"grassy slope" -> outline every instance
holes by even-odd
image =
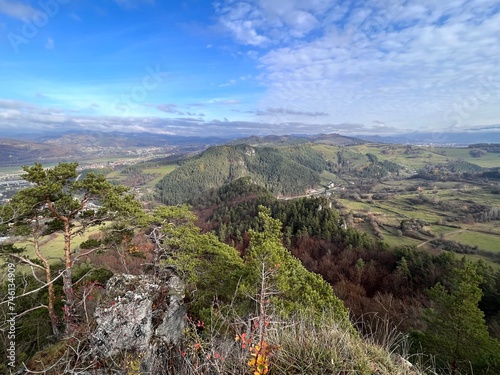
[[[151,187],[155,187],[163,178],[175,170],[178,166],[179,165],[164,165],[166,166],[161,166],[150,168],[144,169],[143,172],[147,174],[160,174],[160,176],[156,178],[147,184],[147,186]]]
[[[51,262],[53,264],[59,263],[64,255],[64,239],[62,233],[57,233],[42,239],[40,249],[43,255],[48,258]],[[77,248],[80,244],[88,239],[91,234],[99,232],[99,227],[95,227],[88,230],[84,235],[75,237],[72,241],[72,249]],[[28,241],[17,242],[15,246],[27,248],[23,255],[30,257],[31,258],[36,258],[32,242]]]
[[[156,174],[160,175],[153,180],[144,185],[144,187],[149,188],[155,188],[159,181],[160,181],[166,176],[179,167],[177,164],[171,164],[169,165],[162,165],[154,167],[149,167],[142,170],[141,172],[145,174]],[[127,176],[123,174],[121,170],[117,170],[110,173],[106,175],[107,179],[116,183],[121,184],[124,182]],[[138,185],[134,187],[139,187]]]
[[[455,233],[450,235],[446,237],[447,239],[466,244],[472,245],[476,245],[482,250],[494,252],[500,252],[500,236],[496,235],[475,232],[473,225],[465,231],[459,233]]]
[[[478,158],[473,157],[469,154],[470,148],[438,148],[435,150],[446,152],[446,156],[450,158],[459,159],[463,159],[480,166],[485,168],[500,167],[500,153],[488,153]]]

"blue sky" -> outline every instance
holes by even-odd
[[[23,131],[74,129],[141,132],[199,136],[338,132],[344,134],[385,134],[414,131],[500,130],[500,2],[496,0],[365,0],[287,0],[215,1],[104,0],[100,1],[66,0],[0,0],[0,135]]]

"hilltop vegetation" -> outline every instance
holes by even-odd
[[[334,133],[332,134],[306,135],[272,135],[260,137],[255,136],[234,140],[228,143],[228,145],[234,145],[245,144],[253,146],[268,146],[272,147],[281,146],[294,146],[314,143],[336,145],[344,145],[342,146],[360,144],[366,142],[359,139],[340,135]]]
[[[235,146],[218,146],[210,148],[198,156],[186,161],[178,168],[158,183],[159,195],[161,201],[166,204],[177,204],[190,201],[201,193],[246,176],[250,177],[253,181],[279,196],[288,196],[305,194],[307,190],[319,184],[320,180],[319,173],[325,168],[325,162],[320,155],[307,147],[291,148],[256,148],[246,145],[239,145]]]
[[[40,164],[26,170],[26,178],[35,179],[33,187],[16,195],[11,204],[2,208],[2,220],[16,224],[3,230],[32,239],[37,250],[33,260],[25,254],[25,249],[17,247],[17,242],[0,246],[1,256],[12,264],[29,265],[35,268],[27,273],[21,268],[2,285],[2,300],[13,291],[16,298],[17,326],[14,353],[4,345],[0,354],[9,361],[2,361],[1,371],[8,371],[23,362],[29,371],[50,374],[90,371],[141,373],[143,369],[154,365],[164,373],[192,374],[211,373],[255,373],[294,374],[310,373],[310,357],[302,351],[307,347],[315,352],[315,373],[338,372],[378,373],[385,375],[406,373],[405,367],[376,343],[362,341],[348,320],[348,312],[326,281],[319,275],[308,271],[282,244],[281,222],[271,217],[268,209],[260,206],[255,227],[248,230],[249,245],[246,254],[241,255],[232,247],[220,242],[212,233],[201,233],[194,224],[195,216],[185,207],[159,207],[148,213],[141,210],[123,186],[112,186],[100,175],[88,174],[82,182],[76,182],[76,164],[61,164],[53,169],[42,170]],[[167,273],[176,272],[185,284],[187,326],[181,341],[166,347],[159,346],[161,354],[146,352],[144,347],[133,347],[115,354],[103,354],[93,330],[101,323],[96,311],[119,311],[122,301],[110,300],[103,288],[112,275],[121,272],[150,276],[159,280]],[[42,239],[54,232],[65,232],[65,244],[59,251],[67,257],[64,265],[49,266]],[[71,238],[78,233],[84,233],[86,227],[108,221],[107,210],[126,214],[114,219],[77,248],[71,246]],[[161,296],[149,302],[153,322],[161,319],[160,310],[168,296]],[[3,325],[8,324],[9,309],[2,309]],[[83,190],[80,198],[73,197],[69,192]],[[127,287],[123,299],[128,299],[133,291]],[[136,328],[133,332],[136,338],[145,334]],[[304,333],[299,341],[294,334],[300,331]],[[151,358],[158,358],[162,363],[151,363]],[[39,278],[46,276],[49,287]],[[49,312],[44,308],[47,300],[50,306]],[[43,202],[48,202],[49,210],[45,210]],[[52,225],[62,220],[64,226]]]
[[[434,255],[425,251],[418,251],[415,246],[404,246],[392,247],[350,227],[346,227],[345,222],[326,197],[306,198],[285,201],[276,199],[263,189],[253,184],[247,179],[242,179],[221,188],[212,191],[196,200],[194,206],[199,216],[199,225],[206,231],[214,231],[224,242],[234,245],[244,255],[249,245],[247,233],[260,224],[254,219],[260,205],[267,204],[272,215],[282,223],[283,240],[288,249],[301,260],[308,270],[321,274],[333,287],[349,309],[352,317],[362,332],[376,332],[381,323],[390,331],[411,333],[416,341],[426,346],[429,353],[439,353],[440,349],[430,342],[445,340],[447,333],[443,333],[441,338],[434,335],[432,328],[428,335],[420,330],[427,325],[421,311],[434,302],[427,291],[439,282],[452,290],[457,282],[454,278],[454,270],[464,268],[465,260],[454,256],[453,252],[465,252],[468,244],[457,250],[449,246],[437,253],[444,241],[434,245]],[[482,282],[475,281],[477,290],[481,290],[481,298],[475,304],[479,303],[481,310],[475,308],[475,324],[483,320],[478,338],[485,352],[498,350],[498,342],[484,336],[486,329],[483,321],[485,316],[491,333],[496,337],[500,337],[498,329],[500,313],[500,272],[480,262],[474,271]],[[453,366],[460,367],[465,374],[469,365],[463,350],[459,358],[447,353],[447,359],[436,356],[444,367],[456,362]],[[426,223],[420,220],[404,220],[401,227],[407,235],[418,235],[425,227]],[[487,373],[489,364],[476,357],[474,365],[477,373]],[[381,343],[388,337],[374,335]],[[449,289],[441,289],[440,294],[447,293]],[[469,330],[469,338],[477,334]]]
[[[500,274],[499,231],[500,205],[499,157],[494,145],[474,145],[468,148],[437,148],[359,143],[340,145],[331,136],[305,139],[281,137],[252,140],[253,145],[241,144],[211,147],[199,155],[182,158],[165,158],[116,169],[100,168],[79,173],[80,182],[97,181],[111,191],[127,192],[120,184],[131,185],[146,208],[109,222],[97,208],[74,212],[74,236],[84,224],[84,239],[72,243],[73,251],[69,253],[75,284],[73,322],[82,323],[74,333],[85,348],[92,333],[88,306],[95,307],[89,300],[81,300],[94,282],[103,286],[112,274],[127,273],[156,275],[167,270],[178,272],[184,281],[190,322],[195,322],[180,349],[187,354],[178,358],[177,373],[196,367],[201,371],[226,368],[225,373],[246,373],[250,367],[241,350],[248,343],[238,330],[239,345],[235,346],[233,330],[245,324],[243,316],[264,323],[270,314],[281,322],[268,332],[263,351],[248,353],[275,374],[312,373],[304,358],[313,352],[319,373],[407,374],[418,371],[399,367],[381,347],[405,355],[413,353],[417,363],[426,355],[435,357],[432,370],[440,374],[486,374],[500,372]],[[19,333],[23,360],[42,350],[29,364],[40,371],[37,360],[53,351],[61,354],[61,341],[48,337],[68,324],[60,297],[71,290],[57,278],[61,271],[57,248],[62,246],[61,229],[40,202],[36,215],[17,218],[15,226],[0,222],[1,237],[21,232],[13,245],[1,247],[5,259],[18,260],[23,256],[46,269],[55,282],[52,291],[42,289],[19,300],[19,311],[26,311]],[[141,363],[137,352],[104,363],[114,369],[131,369],[128,363]],[[24,290],[35,290],[46,275],[33,275],[19,274]],[[75,204],[65,190],[50,197],[58,207]],[[47,304],[55,295],[51,317],[38,304]],[[224,352],[228,359],[224,365],[209,356]],[[346,346],[340,353],[325,347],[328,342]],[[337,319],[331,320],[321,309],[329,305]],[[103,223],[102,230],[87,231],[87,225]],[[17,195],[25,200],[37,197],[29,191]],[[466,341],[449,341],[449,336],[468,337]],[[338,330],[325,332],[322,325],[336,326]],[[35,261],[37,247],[46,257]],[[16,212],[2,206],[2,216]],[[370,345],[359,339],[355,331],[362,337],[370,337]],[[39,333],[36,344],[30,341],[36,329]],[[452,308],[457,301],[465,301],[461,309]],[[113,207],[127,210],[117,199]],[[194,215],[181,203],[190,202]],[[74,172],[65,181],[72,187]],[[178,206],[162,206],[155,199]],[[37,226],[26,232],[33,218]],[[346,324],[347,308],[353,323]],[[104,176],[113,181],[114,187],[104,182]],[[262,343],[262,336],[254,335],[252,339]],[[23,248],[29,239],[36,245]]]
[[[1,209],[16,226],[2,225],[3,234],[32,225],[32,231],[23,232],[39,249],[34,253],[44,265],[45,277],[54,280],[52,291],[40,287],[40,275],[18,273],[18,307],[23,313],[19,332],[19,356],[34,370],[42,370],[64,356],[69,356],[72,368],[107,368],[119,371],[141,365],[141,352],[125,353],[120,357],[97,360],[86,351],[94,345],[92,330],[96,323],[92,317],[96,305],[89,296],[107,303],[101,288],[112,274],[125,273],[157,275],[175,270],[186,284],[186,305],[190,322],[196,322],[183,342],[170,354],[177,373],[198,374],[209,369],[223,373],[244,373],[255,368],[258,361],[275,374],[311,373],[304,359],[313,353],[318,370],[312,373],[341,373],[345,371],[370,374],[418,373],[417,369],[395,365],[394,359],[379,347],[408,356],[411,343],[417,363],[422,355],[435,356],[434,369],[441,374],[473,371],[478,374],[500,371],[499,321],[500,313],[500,272],[483,262],[471,262],[455,256],[448,239],[435,238],[429,218],[420,218],[422,208],[416,210],[414,218],[405,218],[402,212],[398,226],[402,238],[417,238],[434,248],[434,252],[421,251],[414,246],[391,246],[380,239],[388,227],[374,211],[361,216],[336,208],[341,201],[348,203],[351,193],[353,201],[370,207],[398,201],[392,192],[362,193],[370,179],[351,175],[355,169],[365,170],[367,165],[392,165],[373,152],[360,153],[369,146],[360,145],[348,150],[321,145],[319,150],[306,146],[258,150],[248,145],[210,149],[200,157],[186,160],[177,170],[192,163],[215,162],[222,155],[227,159],[248,156],[318,172],[323,168],[338,172],[339,166],[344,172],[333,184],[328,180],[321,195],[286,200],[278,198],[249,175],[209,190],[200,191],[191,201],[198,218],[185,206],[158,206],[146,211],[140,210],[133,198],[123,186],[112,186],[100,175],[88,173],[80,183],[74,181],[76,164],[66,165],[42,173],[40,166],[25,171],[38,175],[34,188],[17,194],[12,205]],[[72,272],[73,288],[69,288],[69,278],[58,279],[61,265],[44,262],[50,235],[62,231],[43,203],[50,198],[54,207],[66,208],[75,226],[66,226],[73,237],[89,225],[105,223],[104,208],[86,207],[86,196],[72,197],[70,191],[84,187],[90,180],[114,193],[100,202],[113,212],[124,212],[75,248],[66,240],[65,254],[71,260],[61,268]],[[408,206],[435,207],[452,211],[457,208],[451,201],[432,202],[421,189],[401,197]],[[14,244],[1,247],[4,258],[35,265],[37,261],[27,258],[18,238]],[[469,350],[460,350],[446,337],[463,332],[480,351],[480,356]],[[486,205],[476,207],[469,204],[467,209],[472,217],[478,212],[485,224],[498,219],[498,212]],[[399,190],[403,181],[414,181],[390,172],[381,177],[376,183],[394,190],[391,179],[402,178],[397,184]],[[15,216],[27,196],[34,200],[37,212],[27,212],[30,216]],[[466,308],[458,310],[450,307],[465,291],[472,291]],[[57,296],[70,292],[73,300],[69,314]],[[452,323],[436,330],[442,317],[451,321],[467,321],[467,328]],[[256,331],[242,331],[246,318],[258,325]],[[242,357],[242,345],[250,345],[253,362]],[[222,352],[230,360],[224,363],[212,361],[211,356]],[[376,236],[358,230],[361,224],[370,224]],[[51,316],[39,305],[51,300]],[[61,327],[66,327],[63,341],[58,340]],[[243,332],[259,344],[252,347]],[[439,240],[444,250],[438,251],[434,240]],[[90,184],[92,197],[100,191]],[[324,324],[337,327],[325,333]],[[77,351],[73,345],[76,341],[83,344]],[[124,175],[133,174],[136,168],[129,168]],[[330,150],[336,159],[328,157],[325,150]],[[370,337],[370,344],[357,336]],[[276,163],[261,166],[265,171]],[[68,352],[64,342],[71,338]],[[299,341],[293,331],[302,333]],[[235,345],[234,330],[240,343]],[[306,336],[304,328],[315,334]],[[464,279],[458,286],[457,276]],[[59,182],[51,185],[51,177]]]

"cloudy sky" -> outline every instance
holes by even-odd
[[[500,2],[496,0],[226,0],[106,0],[94,1],[72,0],[0,0],[0,136],[22,131],[74,129],[133,131],[148,131],[176,135],[271,134],[338,132],[344,134],[384,134],[413,131],[454,131],[468,129],[500,129]]]

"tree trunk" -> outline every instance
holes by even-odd
[[[451,364],[450,375],[455,375],[456,373],[457,367],[457,363],[456,359],[454,359]]]
[[[48,309],[49,315],[51,322],[52,330],[55,337],[59,337],[60,333],[57,324],[57,316],[55,312],[55,295],[54,286],[52,282],[51,269],[50,263],[42,254],[40,250],[39,239],[40,228],[38,218],[36,215],[35,220],[35,226],[33,232],[33,241],[35,253],[37,257],[41,260],[44,265],[45,277],[46,282],[48,286]]]
[[[60,334],[57,324],[58,324],[57,316],[55,312],[55,297],[54,286],[52,283],[50,266],[46,271],[46,278],[48,285],[48,309],[51,322],[52,329],[54,336],[58,338]]]
[[[72,274],[71,240],[70,224],[69,219],[65,218],[64,223],[64,231],[65,253],[65,269],[63,277],[63,291],[65,295],[65,330],[66,336],[70,335],[74,332],[76,323],[75,318],[75,294],[73,289]]]

